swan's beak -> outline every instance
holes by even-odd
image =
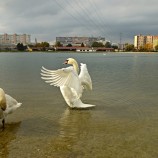
[[[66,61],[62,64],[68,64],[68,60],[64,60]]]

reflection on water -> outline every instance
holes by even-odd
[[[6,158],[9,154],[9,149],[8,149],[11,142],[12,141],[15,139],[16,139],[16,134],[20,126],[21,122],[17,122],[19,123],[6,123],[5,126],[5,130],[1,131],[0,132],[0,158]]]
[[[12,54],[0,53],[0,86],[9,94],[14,97],[19,101],[23,103],[21,108],[14,114],[7,117],[7,127],[5,132],[0,132],[0,146],[3,150],[0,150],[0,157],[14,158],[29,157],[40,158],[47,157],[64,158],[77,157],[82,158],[97,157],[102,158],[106,157],[111,158],[158,158],[158,153],[157,149],[158,143],[158,128],[157,124],[158,120],[158,82],[158,54],[108,54],[104,55],[100,53],[89,54],[67,53],[26,53],[20,54],[16,53]],[[97,105],[94,109],[82,110],[72,110],[68,108],[60,92],[59,88],[50,86],[40,79],[40,69],[43,65],[49,69],[57,69],[63,67],[62,62],[69,57],[75,58],[80,62],[86,63],[93,82],[93,91],[89,92],[83,94],[82,101],[86,103],[90,103]],[[10,124],[10,122],[17,122],[21,121],[20,125]]]
[[[64,113],[63,113],[61,118],[59,122],[60,124],[60,137],[65,138],[69,138],[67,139],[72,138],[77,139],[81,134],[83,130],[84,129],[88,126],[86,125],[90,123],[89,120],[91,118],[91,114],[89,110],[84,110],[86,111],[80,110],[72,110],[68,108],[67,108]]]
[[[66,109],[59,120],[59,132],[57,136],[53,138],[52,137],[50,143],[49,141],[49,146],[46,146],[45,151],[48,151],[44,154],[48,156],[59,157],[73,157],[82,156],[82,153],[74,150],[75,145],[77,150],[77,145],[81,138],[84,137],[85,141],[87,136],[87,135],[92,132],[90,129],[89,129],[92,123],[91,121],[91,117],[93,110],[74,110],[67,108]]]

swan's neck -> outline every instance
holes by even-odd
[[[0,90],[0,108],[3,110],[7,109],[6,108],[6,99],[4,91],[1,89]]]
[[[74,68],[74,69],[77,73],[78,75],[79,73],[79,67],[77,61],[74,60],[73,64],[72,64]]]

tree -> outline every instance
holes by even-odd
[[[35,43],[37,44],[35,46],[37,50],[41,50],[45,51],[47,47],[48,48],[49,47],[49,43],[47,42],[43,42],[39,43]]]
[[[118,49],[118,46],[116,45],[112,45],[112,48],[117,49]]]
[[[144,49],[149,52],[152,51],[153,51],[153,45],[149,43],[148,43],[144,45]]]
[[[132,44],[125,44],[125,51],[129,51],[127,52],[131,51],[134,51],[134,45]]]
[[[41,47],[49,47],[49,43],[47,42],[42,42],[41,45]]]
[[[55,45],[57,47],[61,47],[62,45],[58,40]]]
[[[155,51],[158,51],[158,45],[155,46]]]
[[[26,50],[27,46],[24,46],[23,43],[18,43],[17,46],[17,50],[22,51]]]
[[[70,43],[65,47],[72,47],[72,44]]]
[[[81,47],[84,47],[84,45],[85,44],[81,43]]]
[[[91,46],[92,47],[104,47],[103,43],[99,42],[93,42]]]
[[[41,47],[41,43],[36,43],[35,47]]]
[[[144,47],[145,46],[140,46],[139,51],[141,52],[145,52],[146,51]]]
[[[106,42],[105,44],[105,48],[111,48],[111,43],[110,42]]]

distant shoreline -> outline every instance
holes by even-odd
[[[158,54],[158,52],[108,52],[104,51],[90,52],[83,52],[69,51],[34,51],[30,52],[26,51],[0,51],[0,53],[30,53],[28,54],[35,53],[50,53],[48,54],[53,53],[76,53],[80,54],[78,53],[82,54],[86,53],[87,54],[102,54],[100,53],[105,54]]]

